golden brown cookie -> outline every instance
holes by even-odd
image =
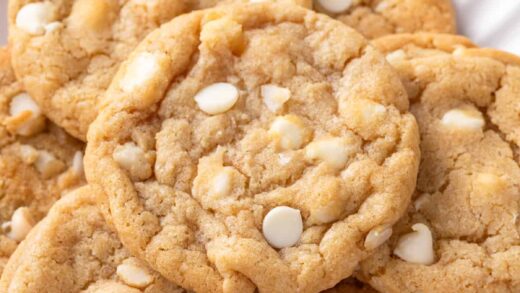
[[[40,105],[44,114],[75,137],[85,141],[87,129],[97,114],[103,95],[119,65],[147,33],[179,14],[196,9],[214,5],[218,0],[177,0],[54,0],[50,1],[12,0],[9,4],[10,43],[12,44],[13,65],[16,73],[23,83],[27,91]]]
[[[451,0],[314,0],[314,7],[317,11],[328,14],[333,17],[354,28],[368,38],[376,38],[391,34],[402,33],[429,32],[438,33],[456,33],[456,25],[455,12],[452,5]]]
[[[20,83],[16,81],[9,62],[9,52],[4,48],[0,48],[0,226],[0,272],[9,257],[16,247],[18,242],[22,240],[34,224],[45,215],[55,200],[59,198],[62,193],[84,182],[83,176],[82,153],[84,145],[66,134],[63,130],[52,124],[47,122],[35,102],[23,90]]]
[[[386,231],[405,210],[414,187],[419,158],[417,125],[411,115],[407,113],[408,101],[399,79],[380,55],[357,32],[326,16],[294,6],[261,3],[239,5],[196,12],[179,17],[150,34],[122,65],[107,93],[109,99],[90,129],[86,163],[87,176],[91,182],[103,188],[113,222],[124,245],[134,254],[169,279],[188,289],[200,292],[252,292],[257,288],[262,292],[316,292],[329,288],[350,275],[360,261],[386,240]]]
[[[386,37],[374,42],[376,46],[386,51],[392,64],[400,73],[407,86],[411,101],[411,110],[417,119],[420,127],[422,157],[417,186],[413,202],[404,218],[393,227],[394,232],[388,243],[382,246],[377,253],[362,263],[359,277],[367,281],[375,288],[384,292],[520,292],[520,225],[518,219],[520,211],[519,191],[520,173],[518,150],[520,138],[520,57],[489,49],[467,48],[463,41],[450,49],[430,46],[428,54],[418,49],[418,42],[399,51],[385,49]]]
[[[58,293],[63,292],[71,293],[78,292],[100,293],[115,292],[136,293],[140,292],[151,293],[178,293],[186,292],[147,267],[143,262],[130,255],[118,239],[116,235],[108,226],[95,202],[95,189],[85,186],[70,193],[56,203],[45,218],[33,229],[15,252],[9,261],[0,281],[0,291],[21,293],[36,292]]]

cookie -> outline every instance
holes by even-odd
[[[11,254],[33,225],[44,216],[54,201],[60,197],[62,193],[80,184],[84,181],[82,161],[83,144],[69,136],[57,126],[47,123],[39,108],[28,94],[24,92],[20,83],[16,81],[9,62],[9,52],[4,47],[0,52],[0,207],[0,272]]]
[[[410,93],[411,111],[417,119],[420,128],[422,157],[418,180],[413,202],[406,215],[393,228],[394,232],[389,241],[361,265],[360,277],[382,292],[520,292],[520,225],[518,218],[520,207],[518,183],[520,179],[518,148],[520,141],[520,58],[509,54],[489,49],[467,48],[462,44],[458,44],[451,49],[429,46],[429,56],[423,53],[413,56],[418,51],[410,46],[399,51],[388,51],[392,65],[399,71]],[[384,48],[387,38],[373,42],[377,47]],[[418,49],[418,41],[413,46]]]
[[[92,188],[86,186],[78,189],[65,196],[56,203],[45,218],[31,231],[27,238],[20,246],[9,261],[0,281],[0,292],[46,292],[50,293],[68,292],[72,293],[77,292],[115,292],[178,293],[186,292],[147,267],[143,262],[131,256],[105,221],[100,210],[96,205],[95,195],[96,191]]]
[[[109,84],[119,65],[146,34],[177,15],[195,9],[214,5],[218,0],[181,0],[177,1],[163,0],[83,0],[79,1],[67,0],[38,1],[28,0],[14,0],[9,2],[10,43],[12,46],[13,64],[16,74],[20,78],[29,94],[37,101],[45,115],[78,139],[84,140],[89,125],[95,117],[102,101],[102,96]]]
[[[322,293],[377,293],[377,291],[372,288],[368,285],[361,282],[356,279],[351,277],[343,281],[337,285],[333,288],[325,291]]]
[[[456,19],[454,9],[450,0],[314,0],[314,7],[317,11],[328,14],[333,17],[354,28],[370,39],[392,34],[401,33],[429,32],[436,33],[456,33]]]
[[[101,187],[119,237],[132,254],[148,262],[151,267],[184,288],[198,292],[252,292],[257,288],[262,292],[316,292],[329,288],[350,275],[359,262],[386,240],[387,230],[405,211],[414,187],[419,158],[417,124],[407,111],[408,99],[397,75],[360,34],[329,17],[295,6],[267,3],[238,5],[195,12],[178,17],[150,34],[122,65],[107,93],[110,98],[89,130],[86,163],[88,181]]]

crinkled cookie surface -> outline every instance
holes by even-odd
[[[456,23],[455,12],[452,5],[451,0],[314,0],[314,8],[318,11],[328,14],[333,17],[354,28],[368,38],[376,38],[391,34],[402,33],[428,32],[437,33],[456,33]]]
[[[24,92],[20,83],[16,81],[10,65],[8,49],[0,48],[0,201],[0,271],[17,245],[26,235],[32,226],[45,215],[55,201],[65,192],[83,183],[83,151],[84,145],[71,137],[58,127],[46,121],[39,108],[29,95]]]
[[[29,94],[41,105],[43,113],[55,123],[77,138],[85,140],[87,129],[96,116],[104,93],[119,65],[135,47],[149,32],[178,15],[189,11],[215,5],[217,0],[201,0],[197,1],[185,0],[174,1],[168,0],[56,0],[48,1],[14,0],[9,2],[10,43],[12,44],[13,64],[16,74],[20,78]]]
[[[0,281],[0,291],[5,292],[46,292],[50,293],[69,292],[99,293],[114,292],[136,293],[140,292],[149,293],[180,293],[185,291],[176,286],[148,268],[143,262],[131,256],[105,222],[101,212],[96,205],[95,197],[95,189],[86,186],[73,191],[64,197],[53,206],[49,213],[30,233],[27,238],[16,251],[8,263]]]
[[[398,36],[375,40],[375,45],[387,53],[392,64],[400,73],[411,97],[411,111],[418,120],[421,136],[422,158],[414,200],[406,216],[395,225],[392,238],[361,266],[360,276],[381,292],[518,292],[520,288],[520,227],[518,216],[520,211],[519,190],[520,171],[518,154],[520,117],[520,60],[516,57],[496,50],[471,48],[465,41],[452,43],[452,46],[435,46],[433,42],[425,43],[406,35],[407,42]],[[388,44],[402,42],[402,48]]]
[[[192,13],[177,18],[149,35],[121,68],[109,89],[106,104],[90,130],[86,161],[87,179],[104,189],[111,217],[124,245],[136,256],[147,261],[154,269],[181,286],[199,292],[246,292],[258,289],[263,292],[316,292],[329,288],[350,275],[359,262],[386,240],[387,229],[404,213],[414,187],[419,157],[417,124],[407,111],[408,100],[398,77],[379,54],[355,31],[332,19],[295,6],[262,3],[231,6]]]

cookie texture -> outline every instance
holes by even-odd
[[[333,17],[354,28],[368,38],[376,38],[391,34],[402,33],[428,32],[437,33],[456,33],[456,22],[454,9],[450,0],[314,0],[314,7],[317,11],[328,14]]]
[[[71,137],[58,127],[45,121],[34,101],[24,92],[20,83],[16,81],[9,60],[9,51],[3,47],[0,51],[0,203],[0,271],[11,254],[33,225],[44,216],[54,202],[66,191],[83,183],[84,179],[82,161],[84,145]]]
[[[12,46],[12,56],[14,69],[30,95],[37,101],[45,115],[78,139],[85,140],[87,128],[97,115],[103,94],[120,64],[147,33],[174,17],[191,10],[215,5],[216,0],[181,0],[177,1],[163,0],[56,0],[48,1],[14,0],[9,2],[9,41]]]
[[[397,220],[405,210],[414,187],[419,158],[417,125],[408,110],[408,99],[397,75],[360,34],[329,17],[295,6],[267,3],[237,5],[190,13],[179,17],[150,34],[122,65],[107,93],[109,98],[89,131],[86,163],[87,179],[103,189],[109,212],[119,236],[131,253],[148,262],[151,267],[184,288],[198,292],[252,292],[257,288],[262,292],[315,292],[332,287],[351,274],[355,267],[386,239],[378,235]]]
[[[9,261],[0,281],[0,291],[5,292],[71,292],[99,293],[106,292],[144,292],[148,293],[157,292],[179,293],[186,292],[147,267],[143,262],[131,256],[118,239],[116,234],[109,228],[96,204],[95,189],[86,186],[73,191],[65,196],[54,205],[47,216],[32,230],[27,238],[20,246]]]
[[[520,178],[518,155],[520,116],[520,58],[505,53],[488,49],[468,48],[459,43],[454,51],[430,46],[430,54],[417,54],[418,42],[411,42],[397,53],[389,51],[391,64],[399,71],[410,93],[411,111],[417,119],[420,128],[422,157],[418,180],[413,202],[406,215],[393,228],[394,232],[389,241],[361,265],[359,276],[381,292],[518,292],[520,288],[520,225],[518,219],[520,208],[518,183]],[[384,38],[373,43],[383,49],[388,40]]]
[[[324,293],[375,293],[379,292],[377,291],[368,285],[363,283],[356,279],[351,277],[345,280],[344,280],[333,288],[328,290],[324,291]]]

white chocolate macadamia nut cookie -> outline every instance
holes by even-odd
[[[116,233],[111,230],[104,219],[101,210],[96,204],[96,190],[86,186],[77,189],[56,202],[47,215],[29,234],[25,241],[21,243],[8,262],[0,280],[0,292],[9,292],[25,293],[36,292],[59,293],[110,293],[114,292],[137,293],[181,293],[186,292],[150,269],[145,263],[130,255],[119,240]]]
[[[520,179],[519,153],[520,133],[520,59],[506,53],[488,49],[477,49],[461,37],[434,35],[396,35],[375,40],[374,44],[385,53],[394,55],[389,60],[400,74],[411,98],[411,111],[418,121],[421,135],[421,163],[414,199],[407,214],[394,226],[390,240],[379,248],[376,253],[362,263],[358,276],[381,292],[520,292],[520,229],[518,217],[520,213],[520,192],[518,186]],[[395,58],[399,49],[401,57]]]
[[[90,129],[85,165],[88,181],[102,188],[117,233],[131,253],[180,286],[198,292],[268,292],[317,292],[331,287],[351,274],[358,264],[386,240],[387,232],[380,235],[370,231],[392,226],[406,209],[414,187],[419,157],[417,124],[407,111],[408,100],[398,77],[379,54],[355,31],[328,17],[296,6],[266,2],[231,6],[190,13],[179,17],[150,34],[122,65],[107,93],[110,98]],[[146,55],[149,77],[137,76],[133,68]],[[364,246],[366,235],[372,235],[368,247]],[[133,84],[134,90],[126,91],[127,84]]]
[[[46,120],[37,105],[28,94],[24,92],[20,83],[16,80],[10,64],[8,50],[0,47],[0,203],[0,272],[19,242],[23,240],[34,224],[44,216],[55,201],[66,191],[84,183],[82,162],[83,152],[83,144],[69,136],[65,132]]]
[[[371,39],[387,35],[399,33],[432,32],[433,33],[456,33],[456,25],[455,12],[452,6],[451,0],[313,0],[313,7],[318,11],[329,15],[354,28],[366,37]]]

